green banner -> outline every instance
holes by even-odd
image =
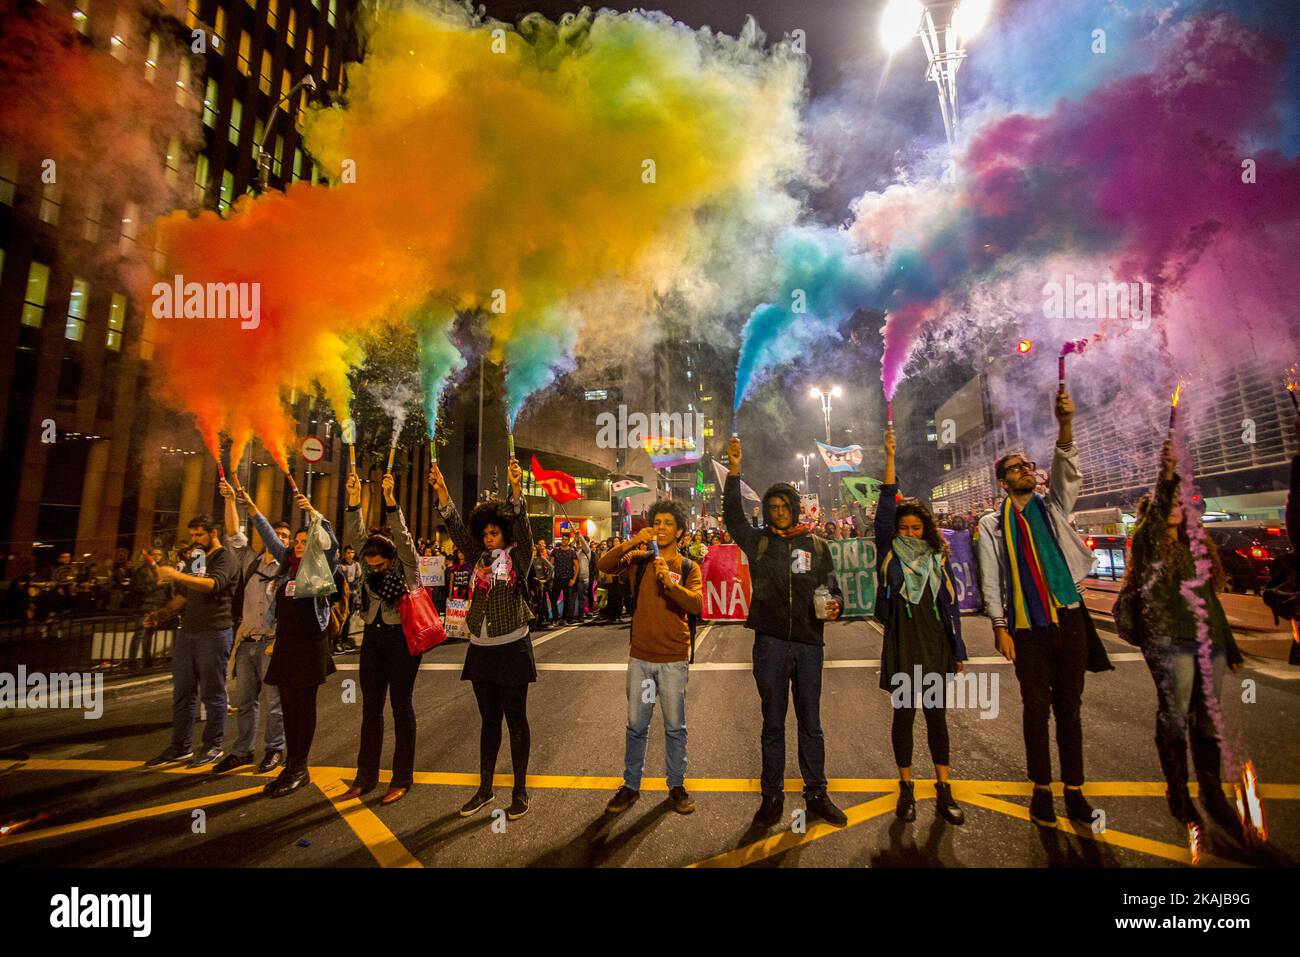
[[[844,598],[843,617],[866,616],[874,612],[876,581],[876,552],[874,540],[865,538],[852,538],[829,541],[836,577]]]
[[[844,476],[842,480],[857,504],[865,508],[871,508],[877,503],[881,481],[874,478],[862,476]]]

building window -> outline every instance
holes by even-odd
[[[40,328],[42,324],[48,286],[49,274],[49,266],[34,260],[30,265],[21,320],[22,324],[35,328]]]
[[[17,162],[15,157],[6,153],[0,152],[0,203],[7,205],[13,205],[16,188],[17,174]]]
[[[106,348],[115,352],[120,352],[124,333],[126,310],[126,296],[121,293],[114,293],[111,299],[106,340]]]
[[[180,143],[178,137],[171,137],[168,142],[165,157],[165,178],[170,185],[175,186],[179,181],[179,161]]]
[[[228,129],[228,139],[231,145],[238,147],[240,132],[240,128],[242,121],[242,103],[239,99],[232,100],[230,121]]]
[[[327,23],[332,27],[336,25],[336,10],[337,0],[328,0],[327,15]]]
[[[314,61],[316,41],[316,32],[310,28],[308,29],[307,40],[304,50],[304,58],[306,65],[310,67]]]
[[[283,0],[269,0],[267,11],[267,22],[272,31],[277,29]]]
[[[200,153],[196,158],[195,175],[195,200],[197,205],[202,206],[206,205],[207,196],[210,180],[210,161],[208,155]]]
[[[224,213],[233,201],[234,188],[233,175],[230,170],[223,171],[219,198],[218,203],[218,210]]]
[[[264,122],[259,118],[255,121],[254,134],[252,140],[250,151],[255,166],[260,165],[260,146],[264,133]]]
[[[283,136],[277,136],[272,170],[273,174],[278,177],[282,176],[283,162],[285,143]]]
[[[58,225],[60,218],[62,194],[62,184],[57,181],[43,184],[42,195],[38,214],[41,221],[51,225]]]
[[[247,30],[241,30],[240,37],[238,59],[238,68],[240,73],[247,76],[250,70],[250,59],[251,37]]]
[[[85,36],[89,36],[90,27],[89,20],[90,0],[80,0],[74,8],[72,12],[72,18],[78,32]]]
[[[139,210],[137,203],[129,200],[124,206],[121,224],[119,251],[127,254],[135,241],[138,231]]]
[[[300,181],[303,177],[304,155],[302,149],[295,149],[294,154],[294,165],[293,178]]]
[[[264,50],[261,57],[261,62],[259,74],[259,88],[262,93],[269,96],[271,92],[272,60],[271,54],[269,50]]]
[[[280,89],[277,93],[276,99],[278,103],[279,96],[286,94],[291,89],[292,85],[290,72],[287,67],[282,70],[282,84]]]
[[[187,10],[185,18],[185,25],[192,30],[198,27],[200,23],[199,15],[201,0],[188,0],[187,5]]]
[[[88,242],[97,242],[99,238],[101,225],[103,202],[101,195],[96,191],[88,194],[84,207],[85,213],[85,222],[83,226],[82,238]]]
[[[84,334],[86,306],[89,294],[88,283],[80,277],[74,277],[69,302],[67,320],[65,330],[65,338],[72,341],[81,342]]]
[[[175,100],[178,106],[187,107],[190,101],[191,61],[183,52],[178,60],[178,70],[176,83],[177,89]]]
[[[145,77],[148,82],[152,83],[156,81],[157,65],[158,59],[160,55],[160,37],[156,32],[150,34],[149,38],[147,54],[145,64]]]
[[[296,34],[296,10],[291,8],[289,15],[287,30],[287,44],[291,47],[295,46]]]
[[[132,27],[130,11],[124,8],[119,8],[116,13],[114,24],[114,31],[110,39],[110,52],[112,56],[120,61],[124,62],[128,59],[131,39]]]
[[[203,124],[214,129],[218,114],[217,108],[218,90],[216,79],[209,77],[207,83],[204,101]]]
[[[329,78],[331,59],[331,50],[327,44],[324,50],[321,75],[322,80],[328,84]]]
[[[225,11],[222,7],[218,6],[213,34],[212,45],[215,50],[222,52],[226,25],[226,18]]]

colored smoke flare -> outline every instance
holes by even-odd
[[[1300,364],[1292,366],[1286,370],[1286,388],[1296,410],[1300,413],[1300,398],[1297,394],[1300,390]]]
[[[892,399],[886,399],[886,411],[887,427],[890,429],[894,428],[893,427]]]
[[[1065,358],[1069,353],[1082,354],[1090,341],[1086,338],[1071,340],[1063,344],[1061,352],[1058,358],[1058,369],[1059,391],[1065,391]]]
[[[436,464],[437,460],[437,455],[435,439],[431,436],[429,439],[429,451],[431,464]]]
[[[1168,423],[1168,429],[1171,434],[1175,427],[1177,410],[1180,403],[1183,389],[1183,383],[1180,379],[1171,397],[1170,413]]]
[[[515,443],[513,431],[509,431],[507,434],[507,450],[509,459],[515,459]]]
[[[1248,760],[1243,763],[1239,780],[1235,787],[1237,811],[1248,839],[1261,844],[1267,842],[1267,831],[1262,803],[1258,793],[1258,780],[1252,760]]]
[[[355,444],[349,442],[348,447],[348,452],[350,471],[354,473],[356,472],[356,463]]]

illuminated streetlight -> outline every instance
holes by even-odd
[[[804,488],[809,488],[809,465],[813,455],[805,453],[796,453],[796,459],[802,462],[804,473]]]
[[[926,79],[935,83],[949,147],[955,146],[959,128],[956,74],[966,55],[965,42],[976,35],[988,20],[992,7],[992,0],[939,0],[922,4],[917,0],[890,0],[883,12],[880,24],[881,41],[891,55],[900,51],[913,36],[920,36],[928,61]],[[936,15],[945,25],[941,28],[936,25]]]

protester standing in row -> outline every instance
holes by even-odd
[[[272,558],[280,564],[273,586],[273,599],[267,610],[267,621],[275,623],[275,638],[270,650],[272,659],[264,680],[278,690],[284,719],[287,759],[281,774],[265,786],[264,793],[272,799],[285,796],[309,784],[309,755],[316,728],[318,690],[335,668],[326,632],[330,619],[330,603],[327,595],[305,596],[297,594],[300,565],[308,546],[309,530],[318,517],[324,540],[312,544],[322,550],[331,577],[337,573],[338,543],[329,524],[300,492],[295,495],[295,506],[306,514],[307,526],[295,531],[291,545],[285,546],[245,489],[240,491],[255,528]]]
[[[1084,773],[1081,707],[1086,672],[1112,669],[1081,598],[1082,583],[1094,565],[1092,551],[1068,520],[1083,484],[1073,434],[1074,404],[1063,387],[1054,399],[1058,433],[1046,496],[1037,493],[1036,464],[1017,452],[1001,457],[995,464],[996,478],[1005,495],[999,508],[981,518],[978,552],[984,606],[993,624],[997,651],[1013,663],[1023,699],[1023,726],[1029,779],[1034,783],[1029,815],[1038,826],[1057,825],[1051,788],[1052,776],[1048,717],[1054,714],[1066,810],[1070,820],[1091,827],[1095,813],[1083,793]]]
[[[798,728],[798,754],[807,809],[838,828],[847,825],[847,817],[830,799],[827,792],[824,736],[820,721],[820,705],[825,621],[839,618],[842,602],[828,545],[810,532],[807,525],[796,524],[800,500],[799,492],[786,482],[769,487],[762,500],[766,524],[761,530],[746,521],[742,507],[740,470],[742,453],[739,439],[733,436],[728,445],[729,470],[724,493],[724,518],[729,531],[749,561],[753,593],[746,627],[754,630],[753,671],[763,708],[761,802],[753,821],[755,828],[769,829],[781,819],[784,803],[785,725],[792,687]]]
[[[412,694],[423,655],[411,655],[403,629],[399,604],[409,590],[420,587],[417,561],[411,536],[395,497],[394,477],[388,473],[382,480],[381,489],[388,534],[365,535],[365,523],[361,511],[361,482],[355,471],[347,477],[347,508],[345,516],[345,541],[354,547],[359,541],[366,574],[361,589],[361,613],[365,626],[360,655],[360,679],[363,711],[356,776],[344,799],[356,799],[372,790],[378,783],[384,732],[384,704],[387,696],[393,716],[395,739],[390,786],[381,801],[385,806],[403,798],[413,783],[417,725]]]
[[[688,616],[700,614],[702,603],[702,577],[699,564],[678,553],[678,542],[685,525],[685,514],[680,504],[662,499],[648,509],[649,524],[627,543],[604,553],[599,562],[599,571],[627,577],[638,598],[632,620],[626,685],[628,721],[626,726],[624,783],[607,804],[606,811],[614,815],[627,810],[638,798],[644,768],[648,734],[656,703],[660,703],[665,735],[665,760],[669,799],[677,813],[691,813],[696,805],[684,786],[687,763],[686,696],[692,635]],[[645,549],[652,541],[656,546],[655,553]]]
[[[235,613],[235,643],[232,655],[233,694],[238,734],[227,755],[213,769],[221,774],[252,763],[260,709],[259,705],[270,664],[266,649],[275,636],[275,624],[269,613],[281,566],[266,546],[259,555],[253,552],[239,517],[235,489],[224,479],[219,482],[219,490],[225,501],[225,527],[231,531],[226,542],[239,570],[232,609]],[[285,738],[282,707],[278,689],[266,684],[267,708],[264,757],[257,769],[258,773],[266,773],[284,764]],[[290,545],[290,528],[287,522],[277,521],[270,526],[283,547]]]
[[[492,788],[504,717],[509,729],[514,788],[506,818],[513,820],[523,816],[529,807],[526,779],[531,741],[527,715],[527,691],[537,674],[529,626],[531,617],[525,596],[533,551],[522,487],[522,471],[516,459],[510,459],[507,471],[510,487],[509,501],[489,499],[473,509],[467,530],[451,499],[438,465],[430,466],[429,482],[438,496],[438,509],[458,547],[464,552],[472,568],[471,599],[466,621],[471,640],[460,679],[472,682],[481,717],[479,788],[460,810],[462,817],[471,815],[493,800]]]
[[[1221,747],[1213,713],[1221,714],[1219,699],[1225,664],[1235,672],[1245,664],[1217,594],[1227,580],[1213,541],[1200,530],[1211,563],[1209,578],[1193,590],[1203,605],[1209,649],[1202,649],[1197,616],[1186,597],[1184,587],[1199,578],[1189,532],[1200,518],[1183,505],[1172,438],[1164,444],[1155,492],[1140,500],[1129,562],[1115,608],[1116,627],[1124,638],[1141,649],[1156,686],[1158,699],[1155,744],[1167,785],[1167,798],[1172,815],[1182,823],[1203,826],[1188,792],[1188,735],[1202,800],[1209,814],[1239,840],[1242,835],[1240,822],[1224,794],[1221,779]]]
[[[226,671],[233,640],[232,597],[238,571],[231,553],[221,545],[218,527],[206,513],[191,519],[187,526],[192,546],[186,572],[160,564],[156,569],[158,583],[175,585],[176,594],[161,608],[144,616],[143,625],[149,629],[181,612],[181,620],[173,651],[173,725],[171,742],[165,750],[145,764],[148,768],[189,759],[191,768],[217,763],[225,756],[222,749],[227,711]],[[196,756],[192,748],[194,724],[200,695],[207,713],[201,750]]]
[[[935,682],[945,695],[953,674],[963,670],[967,654],[961,635],[960,617],[946,544],[928,509],[914,501],[898,506],[895,458],[896,438],[892,427],[884,433],[886,461],[874,529],[879,568],[875,616],[883,628],[880,688],[890,693],[893,707],[891,742],[901,782],[896,814],[903,821],[915,820],[916,808],[912,776],[913,730],[918,701],[924,713],[930,754],[936,770],[936,802],[939,813],[952,824],[962,825],[966,818],[954,799],[949,781],[950,747],[944,700],[926,700],[922,690]]]

